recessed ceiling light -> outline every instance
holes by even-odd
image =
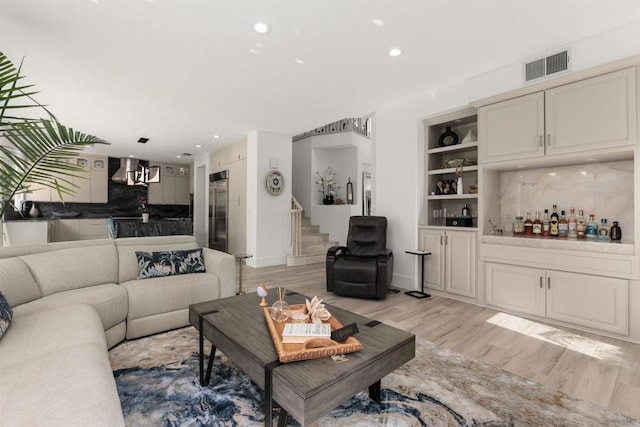
[[[388,55],[391,57],[397,57],[401,55],[403,53],[401,49],[397,48],[393,48],[389,50]]]
[[[220,135],[216,134],[212,136],[214,137],[212,138],[219,139],[220,137]]]
[[[177,155],[176,158],[180,159],[182,156],[181,155]]]
[[[375,25],[380,26],[384,26],[385,24],[386,23],[382,20],[377,18],[372,19],[372,21]]]
[[[257,46],[255,47],[262,48],[265,46],[261,43],[256,43],[255,45]]]
[[[198,144],[194,147],[199,148],[203,147],[201,146],[203,145]]]
[[[296,63],[301,65],[305,64],[305,61],[301,59],[294,59],[294,63],[295,61]]]
[[[136,156],[132,154],[129,155],[130,158],[134,158]]]
[[[262,22],[257,22],[259,23],[254,24],[253,29],[256,33],[261,34],[267,34],[271,32],[271,26],[267,24]]]
[[[249,50],[250,53],[255,54],[259,54],[259,51],[255,49],[251,48]]]

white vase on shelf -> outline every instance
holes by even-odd
[[[478,141],[477,140],[477,137],[473,129],[469,129],[469,130],[466,135],[461,142],[461,144],[469,143]]]
[[[31,208],[29,211],[29,216],[33,218],[35,218],[39,216],[40,214],[40,212],[35,203],[33,203]]]

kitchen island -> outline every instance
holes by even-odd
[[[193,235],[192,218],[174,218],[152,219],[145,223],[140,217],[111,217],[107,219],[107,225],[109,232],[110,238],[135,237],[159,236],[174,235]]]

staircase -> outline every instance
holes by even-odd
[[[330,247],[338,245],[338,242],[330,242],[328,234],[319,232],[319,226],[312,225],[308,217],[302,217],[301,222],[300,255],[289,255],[287,258],[287,266],[297,266],[321,263],[325,262],[327,251]]]

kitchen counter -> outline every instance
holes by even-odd
[[[112,217],[107,219],[107,223],[111,238],[132,237],[161,236],[172,235],[193,235],[192,219],[188,218],[150,219],[148,223],[143,223],[141,217]]]

